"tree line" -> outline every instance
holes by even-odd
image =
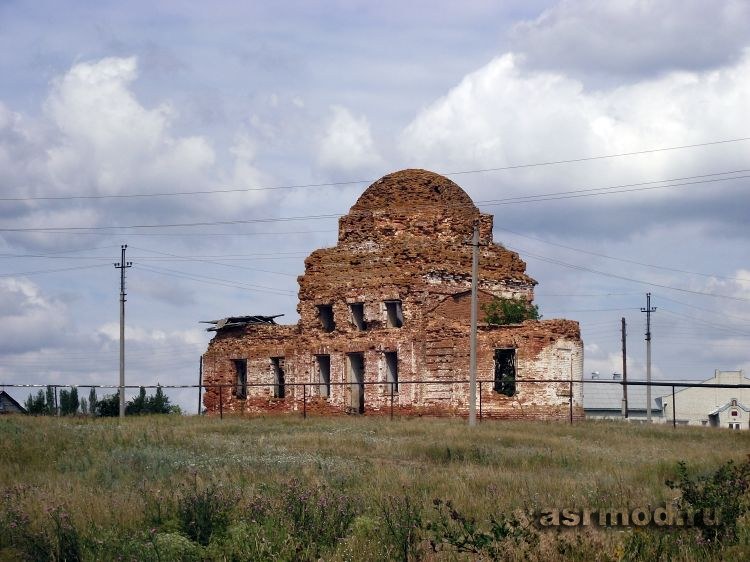
[[[105,396],[99,400],[97,396],[96,388],[92,387],[89,392],[88,399],[84,397],[79,397],[77,386],[69,389],[61,389],[59,393],[59,402],[52,385],[48,385],[46,389],[40,389],[35,396],[32,392],[26,400],[24,405],[28,413],[34,415],[57,415],[59,409],[59,415],[65,416],[78,415],[97,417],[115,417],[119,415],[119,397],[117,393]],[[171,413],[182,414],[179,406],[170,404],[169,398],[165,395],[161,386],[157,386],[155,393],[147,396],[145,387],[140,387],[138,395],[126,402],[126,415],[152,414],[167,414]]]

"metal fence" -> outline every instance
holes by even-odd
[[[574,424],[574,389],[583,385],[616,385],[622,388],[633,387],[659,387],[671,390],[672,427],[678,426],[675,395],[677,389],[689,388],[738,389],[750,389],[750,384],[701,383],[686,381],[633,381],[590,379],[582,380],[560,379],[517,379],[513,382],[517,387],[523,385],[554,384],[568,386],[568,422]],[[163,384],[149,385],[97,385],[85,384],[81,385],[59,384],[0,384],[0,388],[54,389],[56,413],[60,413],[57,398],[59,389],[108,389],[116,392],[121,388],[126,390],[153,389],[195,389],[198,393],[198,415],[203,413],[202,395],[205,390],[218,391],[219,400],[218,409],[219,418],[223,419],[225,412],[224,396],[227,389],[233,390],[237,388],[237,384],[198,384],[176,385]],[[318,388],[323,384],[330,387],[338,386],[349,387],[353,385],[383,387],[387,396],[387,405],[389,418],[394,419],[395,413],[394,400],[397,395],[396,387],[415,385],[427,386],[465,384],[469,385],[470,381],[466,379],[451,379],[449,380],[402,380],[390,382],[379,381],[343,382],[287,382],[284,387],[302,388],[300,415],[304,418],[308,418],[308,404],[316,396],[312,389]],[[484,416],[483,400],[484,390],[489,384],[492,389],[497,382],[493,379],[480,379],[476,381],[478,390],[477,396],[478,418],[481,422]],[[249,388],[269,388],[273,394],[273,388],[278,385],[271,383],[253,383],[249,382],[242,386]],[[290,397],[292,402],[300,401],[299,396]]]

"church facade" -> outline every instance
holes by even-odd
[[[578,322],[563,319],[531,320],[503,326],[486,324],[481,308],[498,296],[533,302],[535,281],[525,273],[526,265],[517,254],[492,241],[493,216],[480,213],[469,196],[456,184],[443,176],[423,170],[403,170],[385,176],[371,185],[340,220],[337,246],[316,250],[305,261],[305,273],[299,277],[298,324],[280,326],[272,316],[238,316],[212,322],[215,335],[202,358],[203,402],[208,413],[226,412],[249,413],[296,411],[363,414],[394,411],[403,414],[464,415],[468,414],[470,334],[471,238],[475,222],[480,226],[479,280],[478,377],[482,416],[495,418],[562,419],[583,417],[581,383],[583,368],[583,349]]]

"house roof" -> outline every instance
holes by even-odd
[[[27,410],[19,403],[9,394],[3,389],[0,393],[0,400],[6,400],[10,402],[15,406],[23,413],[27,413]]]
[[[619,380],[609,379],[589,379],[583,381],[583,398],[584,410],[595,410],[622,411],[623,387]],[[638,385],[629,385],[627,390],[629,411],[646,410],[646,386]],[[657,397],[656,388],[652,388],[652,412],[662,412],[661,401]]]
[[[723,405],[715,409],[707,414],[710,416],[716,415],[726,410],[731,407],[739,408],[746,412],[750,412],[750,408],[738,402],[733,407],[731,399],[730,401]]]

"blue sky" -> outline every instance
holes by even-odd
[[[645,291],[654,293],[654,374],[665,379],[707,379],[715,369],[747,368],[750,331],[750,282],[747,175],[750,131],[750,10],[745,2],[631,2],[251,2],[243,3],[127,2],[0,2],[0,187],[0,376],[0,382],[113,384],[117,381],[118,246],[127,242],[134,267],[128,271],[128,382],[147,384],[195,383],[198,358],[210,337],[197,322],[234,314],[283,314],[288,322],[296,321],[296,279],[310,250],[335,243],[336,219],[137,229],[112,227],[218,222],[345,213],[370,181],[402,167],[421,167],[444,173],[632,153],[627,156],[451,176],[488,212],[495,214],[495,239],[518,251],[539,283],[537,301],[545,318],[564,316],[580,321],[586,346],[586,372],[619,370],[619,317],[629,321],[630,374],[643,375]],[[111,197],[353,181],[348,185],[167,197]],[[609,195],[507,201],[513,198],[626,185]],[[187,408],[195,408],[191,392],[172,396]],[[109,198],[44,200],[39,197],[104,196]],[[732,141],[667,151],[647,150]]]

